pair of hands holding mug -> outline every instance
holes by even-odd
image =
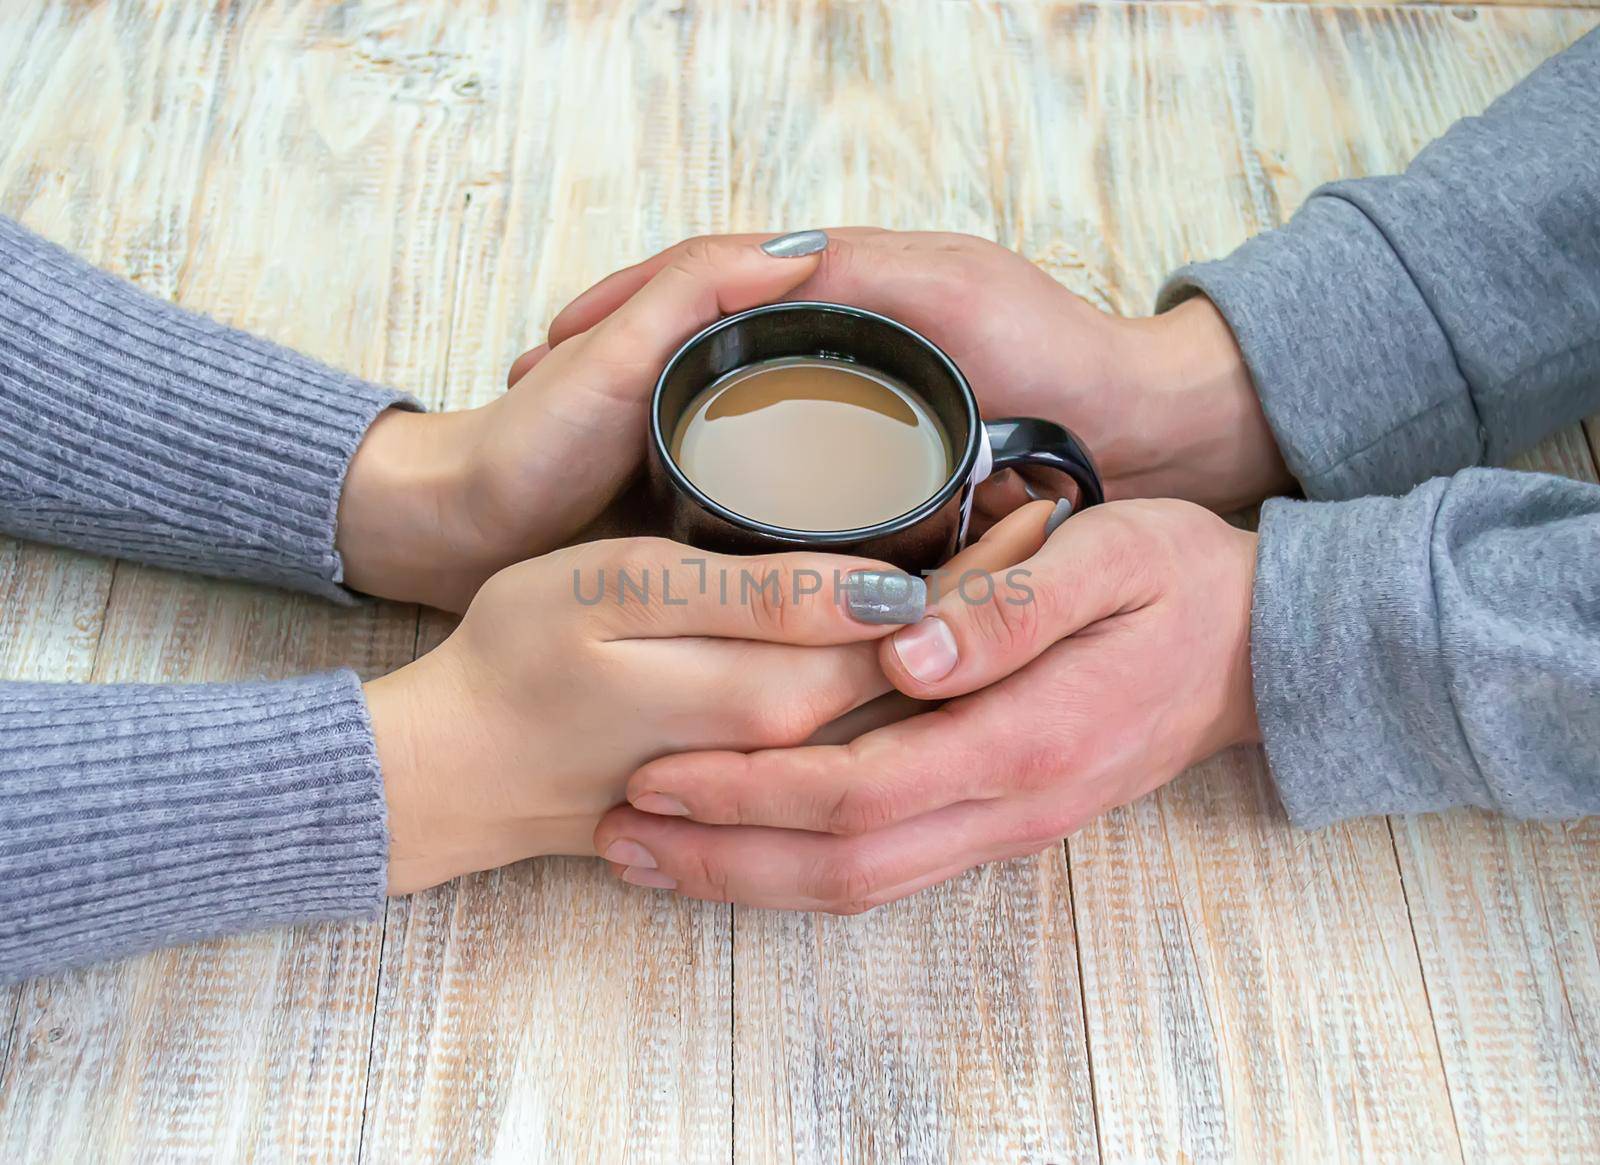
[[[981,862],[1036,850],[1222,747],[1256,737],[1247,659],[1254,537],[1183,501],[1111,502],[1044,534],[1048,505],[1029,505],[995,526],[954,569],[1028,569],[1032,602],[974,601],[952,589],[915,626],[899,629],[855,621],[831,589],[774,604],[583,605],[575,600],[574,571],[675,569],[687,551],[653,539],[618,540],[547,553],[578,535],[621,491],[643,456],[644,415],[657,371],[684,338],[721,315],[780,298],[826,299],[874,309],[929,335],[966,371],[987,414],[1024,413],[1068,421],[1098,454],[1111,498],[1163,493],[1225,507],[1258,499],[1287,478],[1226,325],[1203,300],[1148,321],[1101,315],[1014,253],[968,237],[842,230],[820,256],[772,258],[756,236],[693,240],[601,282],[556,317],[547,345],[516,361],[509,394],[482,409],[433,417],[394,412],[379,420],[357,454],[341,505],[340,546],[353,587],[457,610],[476,592],[461,627],[438,651],[367,687],[391,808],[391,891],[403,892],[533,854],[602,852],[633,882],[764,905],[853,911],[903,895]],[[795,746],[892,685],[910,697],[950,702],[844,744]],[[782,571],[883,571],[883,564],[818,555],[783,555],[761,565]],[[703,555],[713,569],[750,570],[751,562]],[[977,286],[984,310],[963,312]]]

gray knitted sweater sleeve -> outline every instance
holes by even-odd
[[[1403,175],[1337,182],[1317,190],[1286,227],[1251,239],[1229,258],[1180,270],[1162,294],[1160,308],[1198,291],[1212,298],[1234,329],[1285,460],[1312,502],[1269,501],[1262,514],[1251,645],[1258,707],[1271,767],[1289,814],[1305,826],[1362,814],[1478,805],[1518,815],[1556,817],[1600,813],[1600,487],[1558,478],[1466,467],[1497,463],[1600,407],[1600,36],[1597,31],[1554,58],[1478,117],[1464,120],[1423,151]]]
[[[342,672],[283,683],[169,686],[0,685],[0,981],[204,936],[277,923],[374,912],[382,900],[387,849],[383,792],[361,688],[353,673]],[[410,399],[147,296],[0,218],[0,532],[161,565],[288,586],[348,602],[333,533],[344,473],[374,415]]]

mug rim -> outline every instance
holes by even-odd
[[[780,540],[823,545],[848,544],[898,533],[937,513],[965,486],[978,458],[980,420],[975,395],[962,372],[938,345],[908,326],[885,315],[850,305],[819,301],[800,300],[766,304],[722,317],[700,330],[680,345],[659,374],[651,397],[650,416],[651,442],[671,482],[693,502],[722,520],[747,531]],[[845,314],[894,328],[929,350],[943,367],[960,395],[968,424],[966,445],[941,487],[915,508],[872,525],[839,530],[811,531],[767,523],[732,510],[713,499],[691,481],[674,459],[662,429],[660,408],[669,378],[688,353],[725,329],[754,317],[807,310]]]

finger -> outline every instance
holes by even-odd
[[[820,745],[750,752],[699,752],[661,757],[642,766],[628,782],[626,793],[629,803],[646,812],[671,814],[714,825],[759,825],[850,835],[868,833],[958,802],[997,799],[1008,791],[1017,742],[1008,734],[995,738],[983,729],[975,697],[875,730],[844,745]]]
[[[1006,469],[998,472],[979,485],[975,500],[975,513],[986,517],[996,522],[1023,505],[1038,499],[1037,495],[1030,493],[1028,484],[1024,478],[1014,470]]]
[[[825,830],[864,828],[866,820],[883,821],[926,811],[973,793],[973,778],[996,760],[995,746],[971,736],[943,739],[951,718],[919,718],[901,726],[903,731],[880,736],[875,730],[905,721],[930,705],[903,697],[859,709],[836,723],[820,725],[806,752],[746,757],[734,754],[664,759],[642,769],[630,784],[630,798],[640,805],[690,813],[698,820],[722,823],[740,822]],[[1025,558],[1040,547],[1053,506],[1043,502],[1021,509],[951,561],[948,570],[998,571]],[[917,788],[892,793],[889,787],[900,780],[901,756],[911,755]],[[917,762],[918,755],[932,756],[928,763]]]
[[[603,638],[648,639],[693,636],[740,639],[799,645],[833,645],[879,638],[921,618],[927,604],[924,580],[872,559],[802,552],[759,556],[730,556],[702,552],[660,538],[594,543],[570,549],[573,595],[600,625]]]
[[[999,571],[1030,556],[1043,542],[1045,525],[1054,509],[1051,503],[1037,502],[1015,512],[978,542],[968,547],[948,563],[945,570],[960,573],[970,569]],[[804,743],[815,745],[847,743],[871,731],[909,718],[933,707],[929,702],[911,699],[895,690],[821,727]]]
[[[614,273],[578,297],[551,321],[549,341],[554,346],[630,311],[671,302],[673,296],[686,295],[697,309],[699,327],[720,316],[780,298],[813,274],[822,260],[818,252],[792,257],[771,256],[760,246],[772,237],[755,234],[692,238],[633,266]],[[707,292],[698,286],[710,277],[717,284],[721,299],[710,302],[721,310],[706,314]],[[648,295],[649,287],[661,283],[656,295]],[[687,283],[677,276],[685,274],[695,277]]]
[[[530,371],[550,353],[551,345],[547,342],[525,352],[514,360],[509,369],[507,379],[508,388],[514,387]]]
[[[1117,614],[1142,607],[1155,599],[1153,573],[1146,568],[1149,541],[1122,508],[1093,508],[1061,525],[1032,557],[1012,568],[985,576],[968,572],[935,580],[936,601],[922,621],[897,633],[880,648],[884,670],[900,691],[919,699],[945,698],[975,691],[1019,670],[1058,641]]]
[[[872,731],[908,719],[937,706],[930,702],[914,700],[891,688],[877,663],[876,649],[872,648],[872,663],[885,689],[883,694],[867,703],[855,708],[820,726],[801,743],[808,745],[825,745],[846,744]]]
[[[687,336],[721,317],[779,299],[816,270],[824,250],[791,256],[773,256],[754,243],[719,239],[695,239],[686,244],[629,299],[584,334],[584,352],[605,364],[624,365],[643,362],[657,368]]]
[[[671,246],[640,262],[612,273],[582,293],[560,311],[550,325],[549,340],[552,345],[557,345],[593,327],[627,301],[658,273],[691,246],[707,242],[728,243],[743,246],[756,246],[775,237],[772,232],[721,235],[711,239],[690,239]],[[848,243],[870,235],[884,233],[879,228],[863,227],[828,228],[825,232],[835,244]]]
[[[643,261],[615,271],[587,289],[559,311],[550,324],[548,331],[549,344],[556,346],[594,326],[624,303],[673,257],[676,248],[668,248]]]
[[[663,711],[674,717],[671,749],[785,748],[803,743],[820,728],[891,692],[878,664],[874,645],[868,642],[829,647],[802,647],[741,640],[696,638],[632,640],[605,645],[625,654],[632,674],[656,677]]]
[[[1010,513],[931,576],[955,578],[970,570],[996,572],[1020,563],[1038,551],[1045,541],[1045,527],[1055,509],[1054,503],[1040,500],[1026,504]]]
[[[972,866],[1038,849],[1038,844],[1012,804],[968,804],[953,806],[863,837],[837,837],[818,833],[750,827],[719,827],[645,814],[624,806],[608,812],[595,832],[596,849],[632,884],[671,889],[690,897],[767,907],[855,914],[943,880]]]

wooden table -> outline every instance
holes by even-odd
[[[1525,825],[1467,812],[1290,831],[1256,751],[1217,758],[1038,858],[991,867],[860,918],[794,916],[695,903],[623,887],[590,861],[531,862],[390,903],[382,922],[272,931],[0,989],[0,1160],[811,1161],[1523,1160],[1600,1158],[1600,825]],[[1282,221],[1322,179],[1398,168],[1424,143],[1600,21],[1597,9],[1001,3],[319,3],[6,0],[0,19],[0,210],[144,287],[448,407],[485,401],[563,300],[606,271],[688,233],[862,222],[960,229],[1001,239],[1104,308],[1145,312],[1164,273]],[[260,588],[205,581],[22,543],[0,542],[0,676],[71,681],[195,681],[284,676],[342,664],[376,675],[424,651],[449,628],[439,617],[394,605],[347,610]],[[1594,480],[1593,444],[1574,426],[1524,463]]]

